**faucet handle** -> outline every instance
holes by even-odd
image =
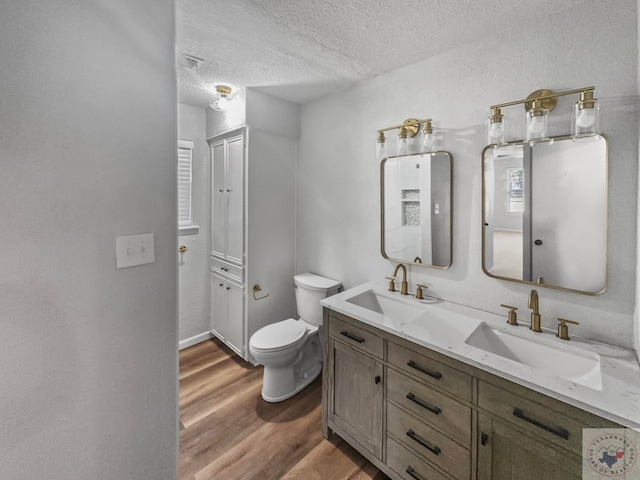
[[[510,309],[508,313],[508,317],[507,322],[510,325],[516,326],[518,325],[517,320],[517,307],[505,304],[500,304],[501,307]]]
[[[389,280],[389,285],[388,290],[391,292],[395,292],[395,277],[384,277]]]
[[[416,284],[416,291],[415,298],[419,300],[420,300],[424,299],[423,294],[423,290],[421,289],[425,288],[425,289],[429,288],[429,285],[423,284]]]
[[[568,324],[579,325],[579,322],[571,320],[558,317],[558,331],[556,335],[559,338],[565,340],[570,340],[568,333]]]

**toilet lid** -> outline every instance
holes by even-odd
[[[256,350],[278,350],[287,348],[297,343],[304,338],[307,329],[304,323],[292,318],[268,325],[260,329],[252,335],[250,342],[251,347]]]

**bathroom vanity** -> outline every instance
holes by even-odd
[[[537,479],[566,480],[582,478],[582,428],[603,428],[638,427],[640,418],[640,380],[637,360],[632,353],[606,345],[590,345],[556,339],[551,333],[534,334],[525,327],[509,327],[500,316],[436,300],[425,305],[396,293],[385,292],[382,285],[365,284],[324,300],[323,434],[327,438],[335,432],[392,478],[442,480],[514,480]],[[506,341],[531,342],[532,352],[540,348],[540,369],[526,359],[513,360],[493,351],[489,331]],[[517,340],[504,339],[512,328]],[[558,367],[557,375],[548,370],[555,363]]]

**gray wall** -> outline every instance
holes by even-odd
[[[633,341],[633,313],[635,308],[638,141],[637,0],[606,2],[589,0],[580,7],[509,26],[500,26],[500,35],[489,36],[425,60],[363,82],[350,89],[303,106],[298,172],[297,271],[313,271],[342,281],[347,288],[369,280],[382,280],[393,271],[391,264],[379,255],[379,170],[375,155],[375,130],[402,122],[406,118],[434,117],[434,128],[441,128],[445,150],[451,150],[454,160],[454,244],[452,268],[444,271],[411,266],[410,281],[431,284],[430,294],[488,311],[501,313],[500,303],[511,303],[525,312],[529,286],[488,278],[481,269],[481,153],[485,143],[484,125],[491,104],[519,99],[540,88],[562,90],[593,85],[602,104],[602,129],[610,140],[609,193],[609,289],[602,295],[590,296],[540,289],[540,303],[544,326],[554,328],[557,316],[566,316],[582,322],[576,333],[631,348]],[[563,97],[550,117],[551,135],[569,133],[570,109],[576,98]],[[504,109],[515,128],[524,114],[521,106]]]
[[[2,221],[0,276],[1,367],[0,378],[0,479],[170,479],[175,477],[177,441],[176,212],[176,103],[174,61],[174,4],[167,0],[128,0],[43,2],[39,0],[3,2],[0,24],[0,198]],[[115,269],[115,237],[140,233],[155,233],[156,263],[120,270]]]

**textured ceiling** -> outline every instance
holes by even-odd
[[[416,62],[489,35],[499,35],[501,25],[540,21],[557,11],[574,8],[586,0],[407,0],[401,1],[371,0],[177,0],[177,55],[190,54],[206,60],[201,67],[189,70],[178,66],[179,102],[202,107],[209,106],[211,86],[218,83],[231,84],[240,88],[251,87],[297,103],[305,103],[335,91],[347,88],[353,83]]]

